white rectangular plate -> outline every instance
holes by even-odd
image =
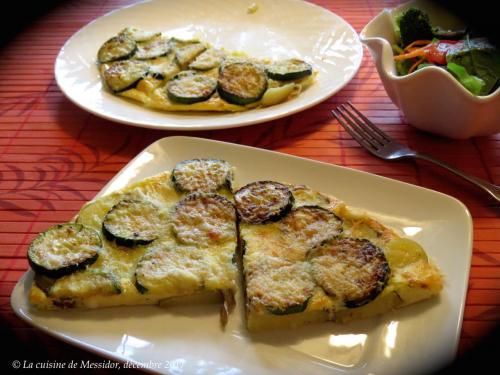
[[[283,374],[298,373],[330,374],[334,373],[371,374],[421,373],[453,360],[459,339],[472,250],[472,222],[466,207],[455,199],[437,192],[371,174],[264,150],[190,137],[170,137],[159,140],[147,148],[134,159],[104,187],[99,196],[121,188],[130,183],[172,168],[178,161],[199,157],[222,158],[236,167],[235,186],[241,186],[251,181],[266,179],[302,184],[339,198],[351,206],[361,208],[402,235],[410,236],[421,244],[435,260],[445,275],[445,287],[440,297],[375,318],[343,325],[331,323],[317,324],[294,330],[250,335],[245,328],[242,295],[225,331],[220,328],[218,306],[191,306],[171,308],[152,306],[121,307],[90,311],[41,312],[30,308],[27,297],[33,272],[26,273],[16,286],[10,299],[15,313],[29,323],[58,338],[111,359],[141,363],[149,370],[165,373]]]

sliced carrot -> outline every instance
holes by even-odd
[[[416,70],[416,69],[419,65],[425,61],[425,59],[423,58],[417,61],[409,68],[408,73],[409,74]]]
[[[395,56],[394,55],[394,60],[397,61],[399,61],[413,58],[418,57],[425,57],[426,55],[426,50],[423,48],[418,48],[408,53],[402,54]]]
[[[429,40],[417,40],[411,43],[403,49],[405,51],[415,46],[420,46],[427,45],[433,42]]]

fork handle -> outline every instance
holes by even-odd
[[[474,176],[465,173],[460,170],[429,155],[422,153],[417,152],[413,155],[415,158],[422,159],[440,166],[457,175],[463,178],[473,184],[481,188],[488,193],[494,198],[498,201],[500,201],[500,187],[483,180]]]

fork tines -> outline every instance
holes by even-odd
[[[369,150],[377,150],[393,140],[375,126],[371,121],[352,105],[351,101],[347,101],[347,104],[341,104],[334,109],[332,113],[347,132],[363,146]]]

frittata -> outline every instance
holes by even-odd
[[[122,30],[114,37],[106,41],[99,50],[97,56],[98,68],[105,86],[114,94],[134,100],[150,108],[168,111],[188,111],[233,112],[274,105],[294,98],[313,83],[317,73],[309,63],[296,58],[276,61],[252,58],[241,52],[230,52],[213,47],[205,41],[195,40],[183,40],[167,37],[161,33],[144,31],[131,26]]]
[[[419,244],[409,239],[402,238],[369,216],[354,213],[343,202],[302,185],[293,185],[269,180],[252,182],[234,191],[233,184],[234,168],[225,161],[214,159],[193,159],[179,162],[173,170],[151,177],[91,202],[83,207],[74,221],[49,228],[34,240],[28,250],[28,259],[36,275],[30,293],[30,303],[41,309],[92,308],[120,305],[224,302],[221,311],[222,323],[226,322],[237,290],[238,268],[243,272],[243,291],[248,330],[253,331],[295,327],[308,323],[326,321],[342,322],[381,314],[438,295],[443,287],[443,276]]]
[[[235,202],[240,218],[239,226],[246,295],[247,328],[252,331],[297,327],[307,323],[327,321],[344,322],[385,313],[397,308],[427,299],[439,293],[443,286],[442,275],[420,246],[412,240],[399,237],[394,232],[368,216],[355,214],[341,201],[312,190],[305,186],[293,186],[270,181],[259,181],[247,185],[235,192]]]
[[[236,289],[237,268],[235,258],[237,243],[237,231],[236,212],[230,198],[229,186],[232,179],[232,167],[223,161],[208,159],[196,159],[180,163],[173,172],[167,172],[151,177],[91,202],[83,207],[73,222],[54,226],[38,236],[28,248],[28,259],[36,275],[30,294],[30,303],[41,309],[78,308],[95,308],[108,306],[146,304],[168,304],[180,296],[186,303],[198,300],[225,301],[228,309],[232,303],[232,296]]]

